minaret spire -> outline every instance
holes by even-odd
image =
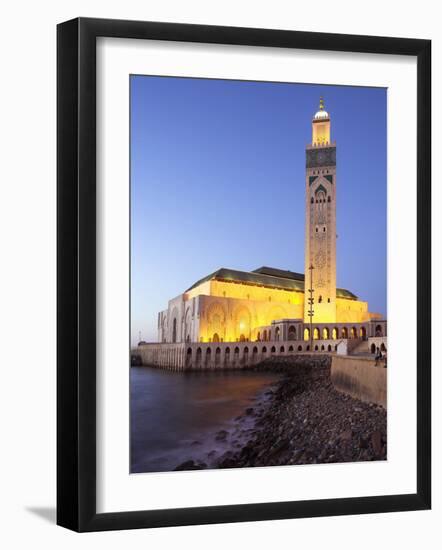
[[[324,100],[322,95],[319,100],[319,110],[315,114],[312,121],[312,144],[315,146],[320,146],[329,145],[330,141],[330,118],[328,113],[324,107]]]
[[[319,109],[315,114],[312,121],[312,143],[306,147],[306,221],[305,244],[305,284],[304,307],[304,323],[310,323],[310,332],[314,323],[336,323],[336,147],[330,138],[330,117],[324,106],[324,100],[321,95],[319,102]]]

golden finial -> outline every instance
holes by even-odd
[[[319,108],[321,111],[324,110],[324,101],[322,95],[320,98],[319,104]]]

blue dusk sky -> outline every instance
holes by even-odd
[[[369,303],[370,311],[386,313],[386,89],[317,85],[141,76],[131,76],[131,338],[134,345],[140,336],[147,341],[157,341],[157,312],[167,308],[168,300],[180,294],[197,280],[221,267],[250,271],[263,265],[304,272],[305,147],[311,140],[311,121],[322,95],[331,119],[332,140],[337,144],[337,286],[350,290]]]

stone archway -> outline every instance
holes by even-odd
[[[251,314],[249,308],[245,306],[241,305],[235,309],[233,315],[234,325],[235,339],[241,341],[249,341],[251,338]]]
[[[192,325],[191,318],[191,314],[190,307],[188,307],[185,314],[184,321],[184,336],[185,342],[189,343],[191,340]]]
[[[172,342],[175,343],[177,342],[177,319],[175,318],[173,319],[172,328]]]
[[[225,310],[223,306],[220,302],[215,302],[209,305],[207,312],[207,334],[210,339],[214,342],[219,342],[225,339],[225,330],[226,314]],[[215,335],[219,339],[215,340]]]
[[[177,307],[174,307],[172,311],[170,319],[171,319],[171,323],[169,326],[169,334],[170,342],[174,343],[178,342],[180,336],[179,331],[179,326],[178,322],[179,320],[179,315]]]

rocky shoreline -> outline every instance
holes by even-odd
[[[226,468],[328,463],[385,460],[387,456],[386,410],[379,406],[362,402],[338,391],[333,387],[330,377],[331,356],[301,356],[268,358],[255,369],[282,373],[282,378],[261,395],[257,401],[235,420],[235,427],[230,433],[222,429],[214,439],[230,442],[229,449],[217,458],[212,452],[206,457],[199,457],[179,465],[175,470],[186,470],[210,468]],[[254,422],[250,428],[250,419]]]

